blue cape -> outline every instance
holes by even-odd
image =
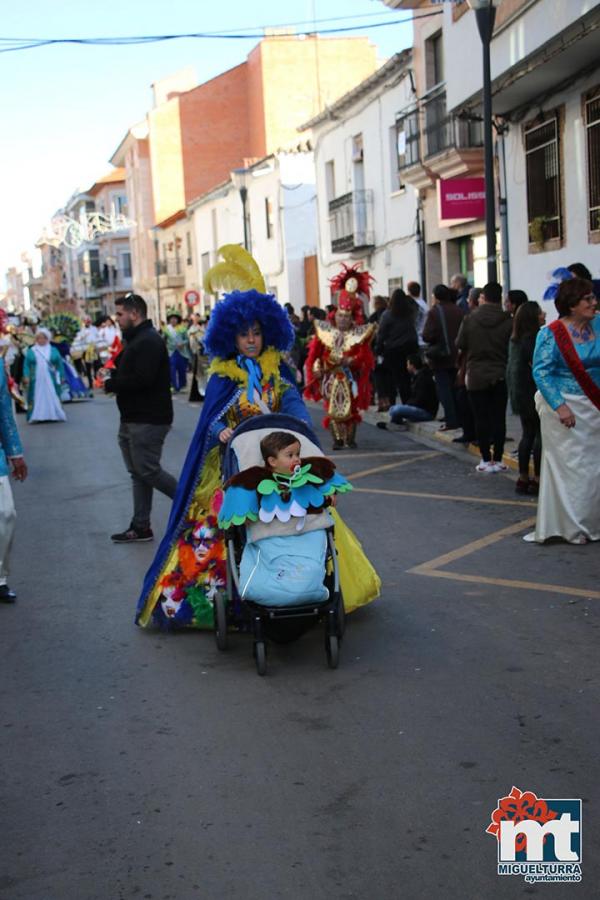
[[[212,448],[218,445],[218,438],[213,431],[213,426],[221,419],[245,388],[231,379],[213,374],[208,381],[203,409],[189,447],[179,480],[165,534],[160,544],[152,564],[145,577],[141,594],[137,605],[136,620],[144,608],[148,595],[153,588],[174,542],[178,538],[181,524],[185,521],[186,515],[201,477],[206,456]],[[310,417],[294,382],[293,376],[286,365],[282,363],[280,369],[282,384],[287,387],[280,399],[280,411],[310,423]]]

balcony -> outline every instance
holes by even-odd
[[[475,175],[483,173],[483,127],[481,121],[452,113],[448,114],[446,106],[446,91],[438,89],[428,96],[424,103],[424,127],[423,132],[424,156],[427,167],[437,176],[444,179],[458,177],[462,175]]]
[[[159,284],[161,288],[177,288],[185,286],[184,263],[180,257],[174,257],[172,258],[164,258],[156,263],[157,273],[159,277]]]
[[[374,248],[373,211],[373,198],[371,190],[356,190],[336,198],[329,203],[329,224],[331,243],[331,249],[333,253],[345,253],[362,252]]]

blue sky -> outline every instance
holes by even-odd
[[[110,168],[108,160],[129,127],[143,118],[151,102],[151,83],[185,66],[194,65],[199,83],[243,61],[257,39],[223,41],[186,39],[142,46],[111,47],[58,45],[0,54],[0,119],[2,126],[0,165],[3,177],[0,235],[0,288],[7,267],[20,264],[21,251],[31,249],[43,226],[76,189],[90,185]],[[77,0],[49,3],[45,0],[3,4],[0,34],[2,38],[52,38],[166,34],[254,27],[344,16],[348,21],[321,23],[319,29],[359,25],[378,47],[382,59],[412,44],[411,24],[368,29],[371,23],[410,17],[410,11],[392,11],[377,0],[253,0],[253,4],[232,0],[215,3],[210,0],[105,0],[101,3]]]

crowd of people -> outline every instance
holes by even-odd
[[[423,321],[419,285],[411,282],[405,292],[397,288],[387,305],[380,301],[374,308],[379,324],[375,345],[377,356],[374,383],[378,411],[388,411],[390,420],[397,425],[435,419],[440,404],[443,411],[442,430],[461,431],[453,441],[478,446],[481,458],[476,467],[477,474],[488,475],[508,470],[504,457],[508,403],[521,422],[516,493],[539,496],[537,529],[525,539],[541,542],[556,537],[576,544],[600,539],[600,483],[595,456],[595,442],[600,430],[600,329],[597,316],[599,285],[580,262],[554,272],[555,281],[543,299],[554,299],[559,319],[546,328],[543,308],[520,289],[510,290],[504,298],[500,283],[488,283],[482,288],[471,288],[462,274],[453,277],[449,286],[440,283],[433,288],[429,309]],[[595,473],[591,479],[582,478],[583,471]],[[402,402],[392,406],[397,392]]]
[[[598,285],[580,263],[555,272],[556,280],[544,298],[554,298],[558,319],[546,327],[543,308],[519,289],[504,294],[497,282],[474,289],[461,274],[433,288],[429,304],[414,280],[388,298],[376,294],[370,310],[370,275],[348,266],[332,282],[333,303],[325,309],[304,306],[299,314],[260,291],[233,292],[218,304],[209,319],[170,312],[162,329],[154,329],[143,298],[132,295],[116,300],[117,316],[79,322],[69,337],[67,323],[25,322],[10,328],[5,314],[0,317],[0,348],[4,359],[0,381],[0,440],[4,453],[0,460],[0,601],[12,602],[14,594],[6,585],[6,568],[14,517],[12,494],[6,488],[9,465],[19,481],[27,475],[12,409],[25,412],[29,423],[66,421],[63,402],[91,397],[96,388],[116,396],[120,414],[119,447],[132,480],[133,514],[128,528],[111,536],[116,544],[152,540],[151,516],[153,491],[158,489],[174,501],[168,529],[145,581],[138,607],[138,621],[206,622],[212,594],[222,586],[224,549],[217,525],[221,458],[219,450],[246,417],[278,409],[308,422],[309,415],[302,397],[322,402],[333,451],[356,447],[361,412],[373,404],[395,424],[433,420],[442,406],[444,430],[462,430],[453,441],[477,444],[481,458],[475,469],[482,476],[504,471],[507,402],[521,421],[516,492],[539,496],[536,530],[525,539],[539,542],[558,537],[575,544],[600,539],[600,488],[596,450],[600,427],[600,330],[598,324]],[[189,401],[203,401],[203,410],[179,481],[161,467],[162,449],[173,419],[172,395],[187,389],[191,373]],[[368,573],[369,562],[359,556],[359,565]]]

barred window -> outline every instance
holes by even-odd
[[[397,167],[399,171],[418,162],[420,158],[419,145],[419,126],[418,113],[416,110],[396,120],[396,137]]]
[[[585,120],[587,143],[588,189],[589,232],[600,232],[600,91],[585,103]]]
[[[556,114],[542,122],[531,126],[525,129],[525,143],[529,238],[530,243],[539,243],[562,236],[562,224],[559,135],[559,120]]]

